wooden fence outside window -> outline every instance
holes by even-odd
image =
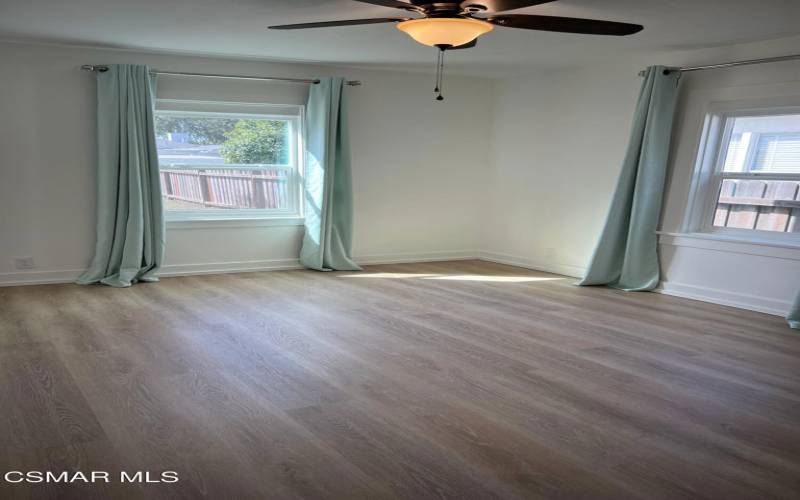
[[[160,177],[163,196],[168,200],[175,200],[202,208],[243,209],[286,209],[290,207],[290,199],[289,184],[291,169],[286,167],[218,166],[201,167],[195,166],[169,166],[160,169]]]
[[[795,233],[800,233],[800,181],[760,180],[745,180],[725,179],[722,183],[720,194],[714,218],[714,226],[723,227]]]

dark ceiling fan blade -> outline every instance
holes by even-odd
[[[643,26],[634,24],[597,20],[551,16],[529,15],[519,15],[510,14],[490,17],[486,21],[499,26],[535,30],[570,33],[620,36],[631,35],[642,30]]]
[[[407,20],[410,18],[375,18],[373,19],[364,19],[348,20],[321,22],[306,23],[285,25],[270,26],[268,29],[287,30],[313,28],[317,28],[358,25],[378,24],[382,23],[399,22]]]
[[[465,0],[460,3],[461,9],[467,9],[473,5],[485,7],[485,10],[481,8],[481,11],[492,12],[500,12],[538,5],[552,2],[556,0]]]
[[[478,39],[476,38],[470,42],[457,46],[448,48],[447,50],[455,50],[472,48],[476,46],[477,45],[477,41]]]
[[[397,0],[353,0],[355,1],[393,8],[413,11],[418,12],[422,10],[414,5],[404,2]]]

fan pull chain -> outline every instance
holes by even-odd
[[[438,93],[436,100],[439,101],[445,100],[442,94],[443,90],[444,64],[445,49],[441,47],[438,55],[437,66],[437,82],[435,92]]]
[[[440,89],[439,87],[440,83],[440,71],[442,53],[440,49],[438,52],[437,50],[436,71],[436,80],[435,84],[434,93],[438,93]]]

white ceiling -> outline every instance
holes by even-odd
[[[266,26],[275,24],[402,15],[401,11],[345,0],[0,0],[0,37],[75,42],[118,47],[152,49],[207,54],[407,68],[429,67],[435,57],[434,50],[417,44],[390,24],[295,31],[267,31]],[[514,12],[594,18],[643,24],[644,32],[624,38],[559,34],[500,28],[481,38],[478,48],[451,53],[448,67],[479,75],[489,76],[546,66],[579,64],[644,51],[690,49],[770,39],[800,34],[800,0],[560,0],[552,3]]]

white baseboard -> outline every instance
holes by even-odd
[[[57,270],[55,271],[24,271],[8,273],[0,273],[0,287],[46,284],[70,283],[75,281],[84,270]]]
[[[302,267],[297,259],[281,259],[277,260],[249,261],[234,262],[189,264],[165,265],[159,274],[160,277],[170,277],[194,275],[235,273],[280,270],[297,269]],[[61,270],[59,271],[26,271],[11,273],[0,273],[0,287],[49,284],[74,283],[84,270]]]
[[[529,269],[572,277],[580,278],[584,276],[586,269],[582,267],[551,262],[541,261],[515,256],[493,252],[482,251],[478,253],[478,258],[481,260],[520,267]]]
[[[158,276],[166,277],[194,275],[284,270],[299,269],[303,267],[297,259],[281,259],[279,260],[249,261],[241,262],[176,265],[164,266]],[[448,251],[446,252],[414,253],[371,255],[354,256],[354,260],[360,265],[366,265],[427,262],[473,259],[477,258],[475,252]]]
[[[414,253],[382,254],[374,255],[365,255],[355,256],[354,260],[360,265],[394,264],[409,263],[432,262],[466,260],[478,259],[479,252],[475,251],[436,251],[438,252]]]
[[[160,277],[172,277],[211,274],[222,274],[252,272],[283,270],[300,269],[302,267],[298,259],[276,259],[274,260],[244,261],[236,262],[209,263],[189,264],[176,264],[163,266],[159,274]]]
[[[791,302],[777,299],[711,288],[664,281],[654,292],[685,298],[759,312],[780,316],[786,316],[791,306]]]

